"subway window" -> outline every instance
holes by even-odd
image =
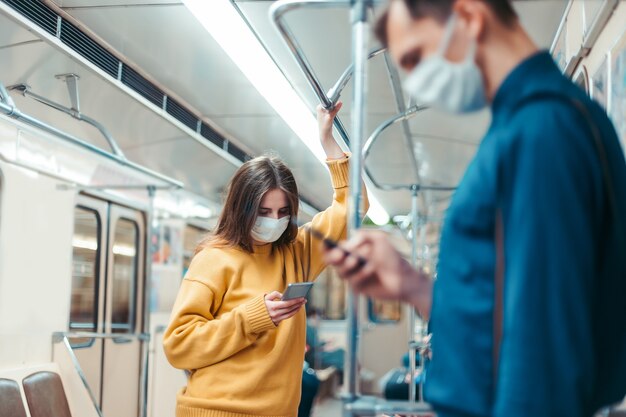
[[[383,301],[372,299],[368,299],[368,316],[370,321],[374,323],[391,323],[400,321],[402,313],[402,306],[400,302],[390,301]]]
[[[345,295],[346,288],[345,283],[336,273],[333,268],[326,268],[318,277],[315,284],[312,289],[309,302],[310,301],[313,308],[320,314],[320,318],[326,320],[341,320],[345,319],[346,313]]]
[[[206,235],[208,233],[207,230],[197,227],[189,225],[186,225],[184,230],[183,247],[183,276],[185,275],[188,269],[198,244]]]
[[[96,211],[80,207],[76,207],[74,211],[74,233],[72,243],[73,248],[72,265],[72,283],[69,325],[70,330],[96,332],[98,306],[97,297],[97,291],[99,279],[99,246],[101,230],[101,221],[99,215]],[[85,343],[85,339],[75,339],[72,344],[80,345]]]
[[[134,330],[135,304],[135,292],[137,280],[138,250],[138,227],[136,222],[126,219],[119,219],[116,224],[115,229],[112,248],[113,256],[113,270],[111,283],[112,287],[111,292],[111,330],[115,333],[130,333]]]

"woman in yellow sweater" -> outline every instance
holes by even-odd
[[[299,401],[305,343],[305,327],[304,298],[280,302],[283,290],[291,283],[314,280],[324,267],[321,254],[321,246],[306,229],[297,227],[298,193],[295,181],[289,169],[278,158],[260,157],[247,162],[238,170],[230,182],[226,201],[214,235],[201,244],[181,285],[164,338],[165,352],[172,366],[191,371],[187,386],[177,395],[176,417],[244,417],[249,416],[296,417]],[[332,206],[314,217],[311,226],[333,240],[344,239],[346,230],[348,179],[348,156],[344,154],[332,136],[332,121],[342,105],[338,104],[333,111],[317,110],[321,144],[326,153],[334,192]]]

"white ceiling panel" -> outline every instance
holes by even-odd
[[[39,41],[39,39],[31,33],[26,30],[27,29],[18,28],[6,17],[0,13],[0,52],[4,49],[10,48],[22,43],[27,42]]]
[[[127,157],[149,168],[184,182],[188,188],[202,195],[218,199],[224,186],[234,173],[237,167],[220,158],[208,158],[206,149],[200,144],[192,139],[186,138],[177,140],[149,145],[138,148],[126,150]]]

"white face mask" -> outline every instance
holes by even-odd
[[[280,238],[290,224],[290,216],[286,216],[279,219],[258,216],[251,232],[252,237],[256,242],[269,243],[274,242]]]
[[[445,58],[445,54],[450,44],[456,22],[456,15],[452,14],[447,24],[442,42],[437,53],[430,57],[426,58],[412,71],[403,84],[404,89],[415,99],[418,104],[424,104],[451,113],[465,113],[480,110],[487,105],[484,89],[484,82],[480,71],[475,62],[476,48],[476,41],[472,41],[465,61],[460,63],[452,63]]]

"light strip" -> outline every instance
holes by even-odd
[[[75,236],[73,237],[72,246],[76,248],[94,251],[98,250],[98,243],[95,239],[91,238],[84,238]],[[134,257],[136,254],[136,250],[133,246],[121,244],[115,244],[112,249],[113,254],[129,257]]]
[[[186,6],[270,105],[300,139],[311,151],[319,161],[325,164],[326,156],[320,143],[317,133],[318,128],[316,120],[308,107],[294,90],[252,31],[243,20],[229,0],[183,0]],[[382,206],[374,197],[369,195],[370,209],[367,215],[375,222],[384,224],[388,221],[389,217]]]

